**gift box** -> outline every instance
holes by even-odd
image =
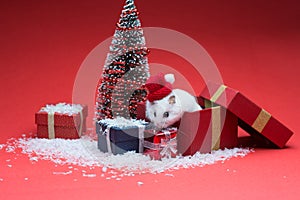
[[[237,125],[238,121],[237,117],[230,112],[223,108],[219,106],[209,107],[212,105],[207,105],[204,109],[199,111],[188,113],[186,112],[181,119],[179,128],[177,136],[177,147],[178,153],[183,155],[183,156],[196,154],[194,153],[198,152],[203,153],[208,153],[214,150],[237,147],[238,142],[237,137]]]
[[[107,119],[96,122],[96,130],[98,138],[98,149],[102,151],[102,152],[106,152],[114,154],[121,154],[125,153],[129,151],[134,151],[138,153],[142,153],[144,146],[143,147],[144,139],[144,131],[147,124],[146,122],[138,120],[128,120],[121,118],[117,118],[115,119]]]
[[[88,112],[87,106],[84,105],[74,104],[59,103],[55,105],[47,105],[39,110],[35,115],[35,122],[37,125],[37,137],[42,138],[47,138],[51,139],[55,138],[74,139],[78,139],[86,130],[86,119]]]
[[[139,102],[137,105],[137,114],[136,118],[139,119],[146,120],[144,121],[149,121],[146,117],[146,112],[145,114],[146,108],[145,102]]]
[[[191,113],[185,112],[180,121],[174,124],[173,126],[178,128],[176,140],[177,140],[177,153],[184,156],[188,155],[192,155],[199,151],[202,153],[207,153],[213,150],[236,147],[238,144],[237,132],[238,128],[238,118],[232,113],[224,108],[210,104],[204,105],[204,99],[199,97],[197,102],[205,109]],[[138,119],[145,119],[145,105],[141,102],[138,107]],[[154,152],[157,150],[152,150],[151,154],[158,154]],[[148,149],[147,152],[150,152]]]
[[[210,82],[201,94],[201,99],[202,97],[207,104],[216,104],[226,108],[236,116],[238,117],[238,125],[246,131],[257,139],[262,140],[267,144],[273,147],[283,148],[287,142],[294,133],[286,127],[273,116],[268,112],[250,100],[245,96],[238,91],[232,88],[214,83]]]
[[[145,150],[144,151],[144,155],[149,155],[152,159],[159,160],[164,157],[168,158],[172,157],[176,157],[177,153],[177,140],[176,142],[177,128],[175,127],[171,127],[161,130],[154,134],[153,141],[145,140],[144,142],[144,146]]]

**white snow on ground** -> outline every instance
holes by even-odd
[[[197,153],[192,156],[178,156],[175,158],[164,158],[161,160],[151,160],[150,157],[134,152],[128,152],[122,155],[113,155],[106,153],[100,152],[97,146],[97,141],[93,140],[89,136],[85,136],[77,140],[55,139],[23,138],[16,139],[13,143],[12,141],[4,145],[1,145],[1,148],[5,148],[6,152],[11,152],[18,148],[21,148],[23,154],[27,154],[32,161],[45,160],[50,160],[56,164],[62,165],[66,164],[70,165],[71,164],[79,166],[101,167],[103,172],[107,172],[107,168],[120,171],[127,174],[142,173],[158,173],[186,168],[201,166],[212,164],[220,161],[224,161],[233,157],[244,157],[253,150],[242,148],[237,148],[213,151],[212,153],[203,154]]]

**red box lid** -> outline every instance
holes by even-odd
[[[294,133],[286,127],[269,113],[259,106],[250,100],[245,96],[238,91],[232,88],[222,85],[211,82],[209,82],[206,87],[199,96],[209,103],[214,103],[221,106],[225,107],[239,118],[239,126],[249,133],[259,137],[266,139],[268,143],[270,142],[276,146],[276,147],[283,148],[287,142]]]

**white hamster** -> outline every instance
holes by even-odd
[[[195,97],[188,93],[187,91],[179,89],[173,89],[170,94],[163,98],[162,99],[151,102],[147,100],[146,103],[146,116],[156,127],[160,129],[168,127],[180,120],[184,112],[194,112],[202,109],[197,102]],[[174,83],[175,79],[173,74],[166,74],[164,77],[166,81],[170,83]]]

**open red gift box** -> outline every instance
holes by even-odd
[[[204,153],[208,153],[214,150],[236,147],[237,145],[237,117],[230,112],[223,108],[219,106],[213,107],[207,107],[202,110],[195,112],[189,113],[185,113],[181,119],[180,124],[178,131],[177,138],[177,149],[179,154],[186,155],[192,155],[197,152]]]
[[[219,106],[214,107],[208,107],[196,112],[189,113],[185,113],[181,119],[180,123],[177,123],[177,134],[176,138],[177,142],[177,153],[183,155],[192,155],[197,152],[206,153],[219,149],[237,147],[237,122],[238,120],[236,116],[226,110],[226,109]],[[138,115],[138,119],[145,119],[145,105],[140,103],[137,110]]]
[[[199,104],[203,107],[203,110],[190,113],[185,112],[180,121],[177,134],[177,149],[179,154],[186,155],[192,155],[197,152],[206,153],[219,149],[230,148],[238,146],[238,136],[237,132],[239,126],[253,136],[257,143],[264,144],[271,147],[283,148],[292,135],[294,133],[286,127],[269,113],[254,103],[238,91],[232,88],[222,85],[210,82],[202,92],[198,100]],[[145,119],[145,104],[138,104],[138,118]]]
[[[51,139],[54,138],[75,139],[79,139],[82,134],[82,133],[86,131],[86,119],[88,111],[87,106],[83,105],[82,106],[82,110],[77,113],[70,114],[56,113],[58,112],[49,113],[45,111],[42,109],[35,114],[35,122],[37,125],[37,137],[42,138],[47,138]]]
[[[267,145],[274,146],[282,149],[293,134],[293,132],[286,127],[269,113],[254,103],[238,91],[232,88],[214,83],[210,82],[202,92],[200,96],[206,105],[219,105],[231,112],[238,117],[238,125],[261,142],[264,141]]]

